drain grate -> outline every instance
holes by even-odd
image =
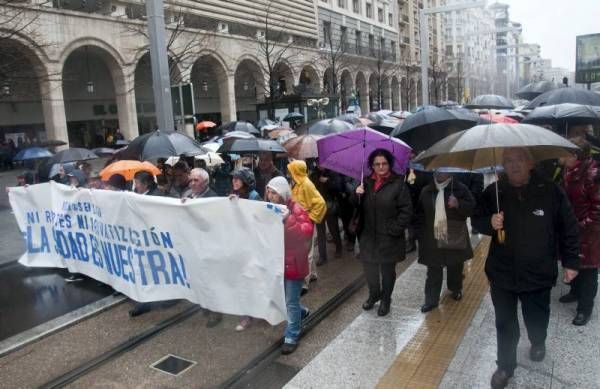
[[[197,362],[193,361],[177,356],[170,354],[168,354],[156,362],[149,366],[164,373],[174,376],[178,376],[182,374],[186,371],[193,367]]]

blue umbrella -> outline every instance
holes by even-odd
[[[54,156],[51,152],[44,148],[38,147],[31,147],[21,150],[13,159],[13,161],[21,161],[34,159],[47,158]]]

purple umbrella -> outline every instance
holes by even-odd
[[[391,152],[395,158],[395,162],[392,170],[398,173],[404,174],[408,165],[412,148],[397,138],[392,138],[370,128],[361,128],[327,136],[317,141],[319,157],[319,165],[331,170],[362,181],[365,174],[369,174],[372,170],[368,164],[368,157],[370,153],[377,149],[385,149]]]

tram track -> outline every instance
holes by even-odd
[[[177,325],[189,319],[202,310],[200,306],[195,305],[184,310],[131,337],[108,350],[40,386],[40,388],[48,389],[61,388],[73,383],[123,355],[131,351]],[[281,337],[259,353],[245,365],[219,384],[217,388],[231,388],[242,387],[245,383],[250,381],[258,374],[281,355],[280,348],[285,338]],[[366,284],[366,279],[361,275],[350,282],[342,289],[313,312],[303,323],[301,336],[305,336],[332,313],[348,300]],[[407,258],[406,265],[412,263],[413,258]],[[399,273],[405,270],[405,266],[403,268]]]

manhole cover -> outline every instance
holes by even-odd
[[[182,374],[189,369],[194,366],[197,362],[185,359],[174,355],[169,354],[167,355],[151,365],[149,366],[152,368],[173,376],[178,376]]]

